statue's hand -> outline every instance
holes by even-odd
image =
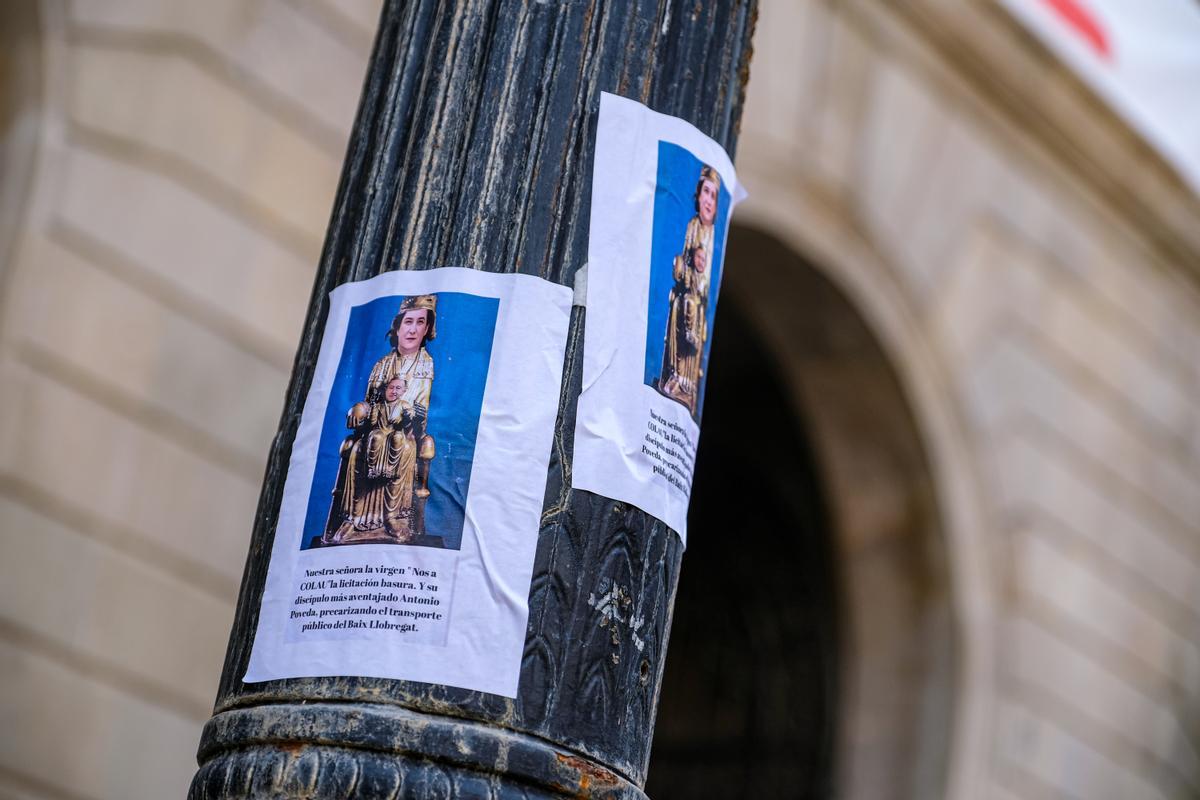
[[[357,429],[369,421],[371,414],[371,406],[364,402],[353,405],[347,415],[347,427],[353,429]]]

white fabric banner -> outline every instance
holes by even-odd
[[[1195,0],[1001,0],[1004,6],[1037,35],[1162,155],[1198,195],[1200,191],[1200,40],[1200,4]]]
[[[246,683],[289,677],[352,675],[414,680],[515,697],[528,613],[527,602],[557,411],[572,293],[568,288],[531,276],[448,268],[390,273],[335,288],[314,376],[293,446]]]
[[[587,277],[583,380],[576,421],[572,486],[633,504],[665,522],[686,541],[686,520],[711,338],[730,216],[734,205],[744,197],[729,157],[717,143],[683,120],[654,112],[634,101],[604,93],[601,100],[594,162]]]

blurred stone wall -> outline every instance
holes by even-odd
[[[36,160],[3,271],[0,395],[0,797],[182,798],[192,775],[200,728],[211,712],[269,442],[274,433],[375,26],[379,3],[362,0],[108,0],[41,3],[25,35],[38,37],[41,74],[4,76],[40,82],[41,116],[35,147],[12,147],[6,170]]]
[[[774,235],[840,287],[879,338],[898,372],[931,464],[951,587],[956,649],[947,792],[955,798],[1187,798],[1200,796],[1200,357],[1200,203],[1146,146],[993,3],[792,0],[763,4],[737,166],[752,195],[736,216],[740,224]],[[923,734],[918,720],[898,721],[886,698],[907,690],[901,669],[880,670],[879,630],[920,638],[924,622],[895,614],[884,582],[855,581],[869,562],[892,559],[895,573],[914,569],[894,547],[858,547],[851,531],[840,530],[843,569],[849,577],[846,694],[839,782],[844,797],[934,797],[903,777],[895,762]],[[877,492],[866,474],[858,486],[827,479],[846,507],[863,506]],[[815,438],[829,456],[841,446],[818,427]]]

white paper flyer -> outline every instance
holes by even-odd
[[[654,112],[636,102],[605,93],[601,100],[594,167],[589,241],[583,379],[575,432],[572,486],[633,504],[665,522],[686,541],[686,519],[712,333],[729,221],[733,206],[744,197],[727,153],[714,141],[683,120]]]
[[[415,680],[515,697],[528,612],[527,602],[558,403],[572,291],[533,276],[447,269],[393,272],[335,288],[313,380],[295,438],[246,683],[291,677],[346,675]]]

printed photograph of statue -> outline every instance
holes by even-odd
[[[351,308],[332,383],[324,389],[322,420],[316,453],[300,545],[302,550],[348,545],[407,545],[458,550],[461,546],[465,514],[499,305],[498,299],[456,291],[407,296],[385,295]]]
[[[363,390],[363,399],[347,411],[346,426],[350,431],[341,444],[339,468],[326,528],[320,542],[321,546],[357,543],[412,543],[424,535],[424,507],[430,493],[427,485],[430,463],[436,455],[435,443],[427,428],[435,371],[434,361],[425,346],[437,336],[437,295],[421,295],[404,299],[386,335],[392,349],[374,364]]]
[[[705,164],[700,170],[694,193],[695,214],[687,223],[682,243],[672,262],[672,284],[666,300],[668,308],[661,367],[655,386],[660,393],[684,405],[694,417],[698,416],[700,390],[705,364],[706,345],[709,335],[708,310],[711,279],[710,259],[714,251],[715,227],[721,191],[719,174],[711,167]]]
[[[704,402],[705,380],[723,268],[723,258],[732,200],[729,189],[719,170],[678,144],[659,140],[650,247],[643,382],[658,394],[683,407],[698,426]]]

